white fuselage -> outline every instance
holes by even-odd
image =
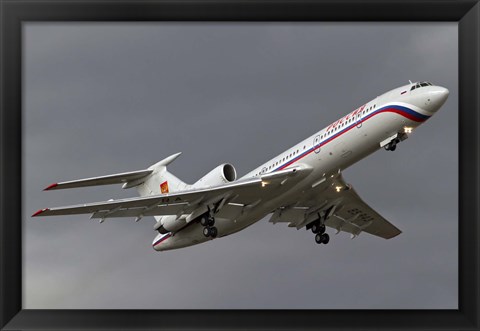
[[[258,221],[280,206],[288,205],[296,202],[301,194],[323,178],[341,171],[381,148],[391,140],[401,136],[403,141],[416,128],[432,116],[445,101],[448,95],[448,90],[442,87],[430,85],[412,89],[413,83],[395,89],[385,93],[368,102],[342,118],[297,144],[248,173],[241,178],[254,177],[284,169],[296,164],[303,164],[313,168],[312,172],[305,178],[287,191],[281,192],[274,198],[260,203],[234,220],[222,218],[221,214],[216,216],[215,221],[219,237],[228,235],[239,231]],[[197,222],[191,222],[180,231],[157,236],[153,242],[154,249],[160,251],[174,249],[201,243],[212,239],[204,236],[202,232],[203,227]]]

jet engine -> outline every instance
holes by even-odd
[[[195,188],[215,186],[228,183],[236,180],[237,177],[235,168],[230,163],[226,163],[218,166],[204,176],[191,186]]]
[[[234,181],[237,177],[235,168],[230,164],[226,163],[218,166],[204,176],[191,186],[191,188],[199,188],[215,186],[228,183]],[[153,228],[163,235],[169,232],[174,232],[178,231],[187,225],[185,215],[178,217],[175,215],[168,215],[161,217]]]
[[[160,221],[155,224],[154,229],[157,230],[160,234],[165,234],[169,232],[175,232],[186,226],[186,221],[185,217],[176,218],[178,217],[174,215],[169,215],[161,217]]]

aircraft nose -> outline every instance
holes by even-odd
[[[435,112],[445,103],[449,95],[449,90],[443,87],[439,86],[434,86],[429,89],[427,97],[427,101],[425,103],[426,106],[428,111]]]

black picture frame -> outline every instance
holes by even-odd
[[[379,1],[284,1],[220,1],[194,0],[162,1],[85,1],[32,1],[0,0],[1,28],[1,70],[2,74],[0,122],[0,210],[1,260],[0,283],[0,326],[3,330],[44,329],[305,329],[327,328],[332,329],[396,329],[403,328],[426,329],[461,329],[470,330],[479,328],[479,228],[478,224],[479,182],[479,116],[480,6],[478,1],[467,0]],[[22,23],[30,21],[445,21],[458,22],[459,40],[459,262],[459,310],[220,310],[216,311],[184,310],[22,310],[22,221],[22,180],[21,176],[22,148],[22,69],[21,65],[22,43]]]

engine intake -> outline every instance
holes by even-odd
[[[218,166],[204,176],[196,182],[196,183],[192,186],[196,188],[201,187],[206,187],[215,186],[228,183],[236,180],[237,176],[235,168],[230,163],[226,163]]]

